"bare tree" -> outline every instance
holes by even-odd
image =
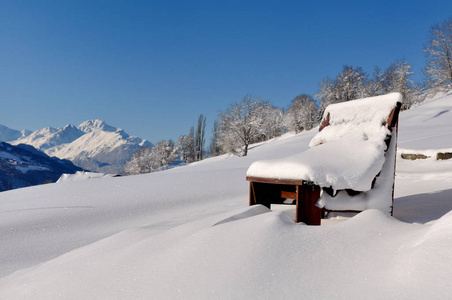
[[[206,117],[201,114],[198,118],[198,122],[197,127],[195,138],[195,159],[198,161],[202,160],[204,156],[205,137]]]
[[[410,109],[411,105],[417,102],[422,89],[411,80],[411,76],[413,73],[411,70],[411,65],[404,61],[399,61],[391,64],[386,71],[382,80],[385,93],[398,92],[402,94],[402,110]]]
[[[172,140],[162,140],[155,144],[154,148],[144,147],[139,149],[133,154],[131,158],[126,164],[124,169],[124,173],[128,175],[143,174],[157,171],[162,168],[173,163],[178,159],[175,145]]]
[[[248,154],[248,148],[250,144],[255,142],[262,136],[264,119],[262,113],[262,101],[258,98],[248,95],[243,98],[242,101],[232,104],[224,111],[219,113],[220,125],[220,138],[219,143],[223,150],[224,151],[238,155],[245,156]]]
[[[150,157],[151,163],[151,167],[153,171],[157,170],[163,167],[171,164],[177,161],[177,153],[174,141],[170,139],[171,140],[162,140],[156,143],[154,147],[151,150]]]
[[[179,154],[181,161],[185,163],[190,163],[194,161],[195,159],[195,154],[194,133],[194,127],[192,126],[188,135],[183,135],[178,138],[177,145],[177,151]]]
[[[220,124],[218,120],[215,120],[213,125],[211,141],[209,149],[210,151],[210,155],[213,156],[217,156],[221,154],[223,154],[222,153],[219,141],[220,139]]]
[[[339,101],[348,101],[362,98],[367,96],[366,93],[367,76],[364,72],[361,67],[354,67],[345,65],[342,72],[337,76],[336,81],[335,93],[337,94],[336,97]]]
[[[125,166],[124,169],[124,173],[128,175],[134,175],[148,173],[152,172],[151,159],[151,151],[150,147],[143,147],[134,152],[132,156],[129,161],[127,161]]]
[[[294,131],[298,133],[304,130],[309,130],[313,128],[315,121],[317,113],[318,108],[312,96],[306,94],[302,94],[293,99],[291,104],[286,113],[285,118],[285,124],[288,129]]]
[[[260,101],[256,111],[259,120],[259,124],[260,133],[253,138],[253,142],[265,141],[275,137],[280,136],[283,132],[284,128],[283,123],[284,119],[284,115],[282,111],[278,108],[272,105],[267,101]]]
[[[440,24],[433,25],[430,30],[428,43],[425,45],[423,50],[426,54],[426,62],[425,73],[427,77],[427,81],[429,86],[434,89],[445,90],[452,90],[452,16]]]
[[[320,100],[319,118],[321,118],[326,107],[331,104],[358,99],[368,96],[368,79],[361,67],[355,67],[344,65],[342,72],[337,75],[335,81],[328,78],[324,79],[319,85],[319,92],[314,96]]]
[[[369,96],[376,96],[385,94],[387,92],[386,88],[384,84],[384,80],[386,72],[382,71],[379,66],[375,66],[372,74],[367,85],[367,90],[366,94]]]

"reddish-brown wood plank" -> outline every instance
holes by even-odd
[[[303,180],[285,179],[266,178],[256,177],[249,177],[249,176],[245,178],[248,181],[266,183],[278,184],[297,185],[301,185],[303,184]]]
[[[281,197],[284,198],[292,199],[296,199],[297,195],[297,193],[295,192],[281,191]]]

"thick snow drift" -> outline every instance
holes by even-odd
[[[271,211],[261,206],[248,207],[248,184],[245,179],[246,170],[254,161],[289,156],[305,150],[316,131],[287,135],[276,140],[253,146],[246,158],[222,156],[178,168],[148,175],[66,182],[0,193],[0,232],[2,239],[0,246],[0,299],[7,299],[262,299],[364,299],[368,298],[387,299],[446,299],[452,292],[452,201],[452,176],[434,177],[435,166],[430,166],[428,175],[418,166],[417,161],[405,161],[397,167],[404,170],[396,179],[395,219],[375,210],[368,210],[352,218],[336,218],[322,221],[322,226],[314,227],[293,223],[290,211]],[[414,133],[401,130],[399,141],[404,141]],[[451,122],[450,118],[443,120],[445,127]],[[415,122],[409,120],[411,128],[416,129]]]

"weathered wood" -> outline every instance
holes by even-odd
[[[296,222],[303,222],[308,225],[321,225],[321,217],[322,209],[316,206],[316,204],[320,196],[320,187],[316,185],[307,185],[297,186],[298,190],[297,207],[297,218]]]
[[[444,152],[446,153],[437,153],[437,160],[444,160],[451,159],[452,157],[452,153],[448,152]]]
[[[249,185],[249,206],[251,206],[255,204],[256,204],[256,198],[254,192],[253,182],[250,182]]]
[[[303,180],[287,179],[266,178],[255,177],[251,177],[250,176],[246,177],[247,182],[248,181],[264,183],[278,184],[293,185],[301,185],[303,184]]]
[[[295,221],[296,223],[301,222],[305,219],[304,209],[304,205],[301,192],[300,185],[297,185],[296,188],[297,195],[296,200],[296,214]]]
[[[323,130],[323,129],[331,124],[329,124],[330,118],[330,114],[328,113],[326,117],[322,122],[319,127],[319,132]]]
[[[360,213],[363,211],[357,210],[332,210],[323,208],[322,211],[330,213],[331,212],[347,213]]]
[[[295,192],[281,191],[281,198],[296,199],[297,197],[297,193]]]
[[[390,215],[393,216],[394,210],[394,202],[395,184],[396,164],[397,153],[398,133],[398,126],[399,128],[398,120],[398,116],[400,111],[401,103],[399,104],[398,102],[398,107],[400,108],[396,111],[396,115],[394,116],[393,123],[395,120],[395,136],[396,138],[394,148],[394,153],[393,157],[394,161],[394,165],[392,183],[392,191],[391,195],[392,199],[391,200]]]
[[[424,159],[430,158],[428,156],[421,154],[411,154],[405,153],[401,154],[401,156],[403,159],[411,160]]]

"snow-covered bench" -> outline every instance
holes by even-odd
[[[249,167],[246,178],[250,183],[249,205],[261,204],[270,208],[271,204],[296,204],[296,222],[303,222],[310,225],[320,225],[322,212],[340,211],[345,212],[359,212],[366,209],[375,208],[392,215],[398,116],[401,104],[401,96],[398,92],[386,95],[329,105],[326,109],[318,133],[310,142],[310,149],[294,156],[276,160],[257,161]]]

